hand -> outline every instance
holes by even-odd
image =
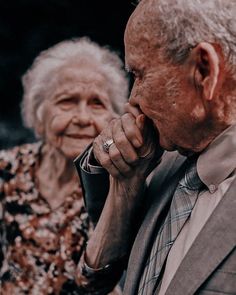
[[[98,162],[114,177],[120,179],[124,178],[126,179],[132,177],[136,174],[145,179],[147,176],[153,169],[156,165],[157,161],[161,156],[163,152],[159,145],[158,138],[158,132],[154,127],[152,121],[150,120],[137,108],[127,104],[126,107],[126,113],[121,117],[110,122],[109,127],[102,131],[102,132],[95,140],[93,146],[94,155]],[[103,150],[103,143],[111,138],[114,142],[110,147],[108,153]]]
[[[130,249],[138,227],[137,216],[139,216],[142,206],[145,188],[145,181],[148,174],[152,171],[164,151],[159,147],[158,133],[151,121],[142,114],[140,110],[127,104],[126,109],[127,112],[120,118],[114,120],[109,124],[109,128],[105,129],[95,140],[93,144],[93,149],[94,155],[97,160],[110,174],[110,187],[106,202],[99,220],[94,232],[88,243],[87,250],[87,261],[90,266],[94,268],[102,267],[127,255]],[[114,142],[106,153],[103,148],[103,143],[111,138]]]

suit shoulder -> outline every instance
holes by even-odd
[[[155,168],[150,177],[149,182],[150,186],[151,186],[158,181],[158,184],[162,184],[166,179],[171,177],[180,167],[186,159],[187,158],[181,155],[177,152],[165,152],[162,157],[160,164]]]

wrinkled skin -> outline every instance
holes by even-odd
[[[107,81],[101,73],[101,70],[90,64],[66,64],[65,66],[56,71],[51,76],[48,82],[44,101],[41,105],[41,117],[38,122],[38,132],[44,140],[45,144],[42,150],[41,162],[37,171],[37,178],[39,182],[39,189],[41,193],[53,209],[64,202],[65,195],[71,194],[74,190],[80,191],[77,175],[72,160],[80,154],[93,140],[111,119],[115,116],[110,99],[110,94]]]
[[[162,150],[159,146],[158,139],[158,134],[152,123],[138,108],[134,107],[127,103],[125,107],[126,113],[119,118],[112,120],[108,128],[105,128],[99,136],[95,140],[93,144],[93,148],[95,156],[98,162],[114,177],[122,179],[129,179],[137,174],[144,180],[151,171],[162,154]],[[110,146],[108,154],[103,149],[103,143],[112,137],[114,143]],[[153,165],[149,166],[150,162]]]
[[[94,67],[90,66],[69,66],[67,65],[55,74],[49,86],[48,96],[43,104],[43,119],[41,125],[41,131],[46,142],[58,150],[68,159],[73,159],[83,151],[87,145],[91,143],[95,137],[99,134],[109,120],[115,116],[109,96],[109,91],[107,83],[104,76]]]
[[[135,12],[131,17],[127,26],[125,36],[125,46],[126,62],[127,66],[134,75],[135,80],[130,98],[130,103],[135,106],[139,107],[145,115],[151,119],[159,132],[161,146],[165,149],[170,151],[175,150],[182,152],[197,152],[202,150],[207,143],[202,141],[204,127],[208,124],[207,116],[210,117],[208,105],[204,101],[201,96],[200,90],[194,88],[192,76],[194,75],[194,68],[192,72],[188,60],[182,65],[174,65],[165,59],[162,49],[157,47],[154,35],[155,29],[155,21],[150,20],[153,16],[151,3],[149,7],[149,3],[153,1],[145,1],[145,3],[140,3]],[[149,11],[149,21],[145,24],[145,16]],[[145,10],[141,9],[145,4]]]
[[[104,130],[94,144],[95,156],[111,175],[115,177],[134,175],[134,166],[139,174],[146,160],[138,161],[141,147],[143,151],[152,149],[146,162],[153,163],[152,156],[158,154],[157,150],[162,148],[169,151],[178,150],[181,154],[188,155],[202,151],[225,126],[218,126],[215,121],[217,114],[215,101],[205,99],[201,84],[194,84],[198,81],[195,58],[194,53],[181,65],[176,65],[167,60],[160,46],[157,46],[155,39],[156,22],[152,18],[157,16],[152,11],[152,1],[148,0],[140,3],[130,18],[125,31],[125,55],[127,69],[134,74],[134,82],[129,101],[129,111],[133,116],[125,115],[113,122],[108,130]],[[103,142],[110,138],[114,139],[114,144],[110,147],[108,156],[101,148]],[[139,119],[145,115],[145,121],[151,120],[152,124],[146,124],[140,128]],[[159,139],[160,147],[156,144]],[[143,178],[147,175],[145,171]],[[154,128],[155,132],[150,130]]]
[[[127,113],[119,119],[115,119],[96,139],[93,146],[95,157],[110,174],[110,188],[102,214],[87,247],[87,263],[94,268],[102,267],[127,255],[133,242],[130,238],[135,231],[141,207],[144,203],[145,193],[145,182],[147,174],[153,169],[164,149],[170,151],[176,150],[187,156],[204,150],[214,138],[224,130],[229,124],[223,96],[228,89],[221,89],[225,82],[225,60],[219,47],[207,42],[201,42],[191,49],[186,60],[178,65],[170,62],[165,56],[161,45],[154,42],[158,28],[156,19],[158,18],[153,5],[158,5],[158,1],[150,0],[143,0],[138,5],[128,22],[125,33],[125,50],[126,66],[134,75],[135,79],[128,104],[126,108]],[[109,139],[113,139],[114,143],[110,146],[108,154],[102,148],[102,144]]]

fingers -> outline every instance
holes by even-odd
[[[149,132],[153,128],[152,123],[148,121],[144,114],[140,113],[135,117],[132,113],[125,113],[122,117],[112,120],[107,128],[101,132],[101,134],[94,140],[93,147],[94,156],[101,165],[115,178],[131,177],[138,165],[144,165],[144,162],[148,164],[150,159],[152,158],[155,152],[155,136]],[[114,140],[107,150],[103,148],[104,143]]]
[[[145,122],[147,118],[146,117],[138,107],[133,106],[126,102],[125,107],[125,111],[127,112],[123,117],[122,115],[122,119],[128,119],[132,123],[129,125],[125,125],[127,124],[123,120],[123,124],[125,132],[126,133],[128,138],[136,148],[140,148],[140,144],[142,145],[145,137],[144,138],[144,133],[146,133],[145,128]],[[139,143],[138,143],[134,141],[136,137],[138,138],[139,142]],[[137,130],[133,130],[133,126],[135,129]],[[133,122],[134,120],[135,118],[135,123]]]
[[[143,142],[143,136],[138,126],[137,126],[135,117],[131,114],[129,113],[125,113],[121,118],[122,129],[123,129],[125,135],[128,140],[135,148],[139,148],[142,146]]]
[[[129,165],[124,159],[121,153],[114,143],[109,149],[109,153],[110,159],[112,163],[115,168],[114,171],[113,176],[118,177],[128,177],[132,171],[132,166]],[[116,168],[117,171],[115,171]]]
[[[132,166],[130,164],[137,160],[138,157],[136,152],[132,145],[128,140],[125,135],[121,125],[121,118],[117,119],[113,119],[108,129],[103,130],[99,136],[94,140],[93,147],[93,151],[94,155],[97,160],[113,177],[120,178],[124,177],[129,176],[132,170]],[[106,141],[111,139],[115,142],[109,146],[108,152],[104,150],[103,145]]]
[[[120,176],[120,172],[119,171],[113,163],[110,158],[109,153],[106,153],[103,148],[104,139],[105,135],[101,133],[94,141],[93,144],[93,152],[96,159],[101,165],[103,167],[107,170],[109,174],[116,178]]]
[[[136,123],[141,132],[143,133],[144,130],[145,116],[144,114],[141,114],[137,116],[136,119]]]
[[[142,129],[143,139],[145,143],[145,144],[141,145],[143,146],[138,150],[138,154],[140,158],[143,158],[148,159],[153,156],[153,155],[155,152],[157,135],[153,125],[152,121],[146,117],[142,117],[142,115],[141,115],[136,118],[136,122],[140,129]]]
[[[141,112],[140,108],[133,106],[129,103],[126,103],[124,107],[125,112],[128,113],[132,114],[135,118],[139,116],[141,113],[142,115],[142,110]]]
[[[115,154],[114,164],[115,163],[117,164],[118,153],[117,151],[118,149],[119,153],[122,157],[122,158],[125,162],[125,163],[133,165],[131,164],[135,163],[138,159],[138,156],[136,151],[132,144],[127,137],[127,136],[123,127],[124,125],[123,126],[124,121],[127,123],[131,122],[128,119],[128,121],[123,118],[124,119],[117,120],[113,126],[112,130],[112,134],[115,145],[112,145],[109,151],[112,161]],[[138,128],[136,128],[138,132],[139,132]],[[117,150],[114,149],[116,148]]]

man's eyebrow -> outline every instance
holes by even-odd
[[[140,71],[134,66],[125,64],[125,70],[129,73],[137,73]]]
[[[130,66],[126,64],[125,65],[125,69],[128,73],[132,72],[132,70]]]
[[[140,0],[135,0],[130,3],[135,6],[136,6],[142,1]]]

